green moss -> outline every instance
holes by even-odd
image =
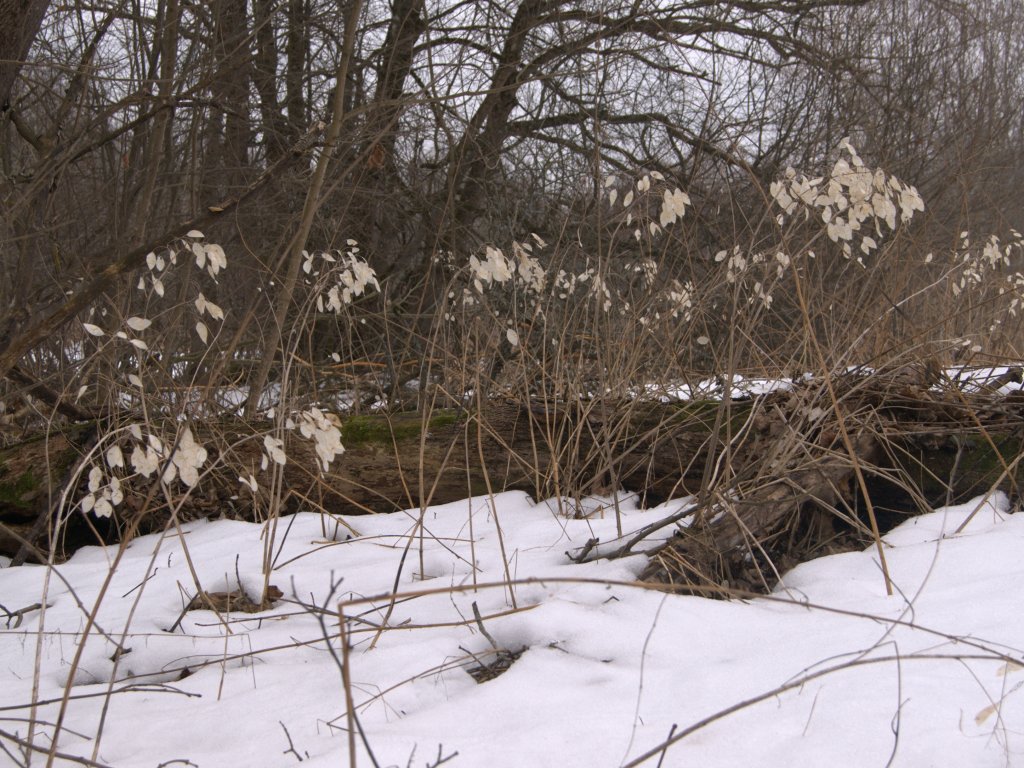
[[[896,463],[918,487],[926,498],[935,503],[943,502],[948,492],[947,483],[952,479],[955,487],[954,500],[965,500],[971,496],[986,492],[996,483],[1005,488],[1024,482],[1024,470],[1019,463],[1010,477],[1004,476],[1005,468],[1013,462],[1022,449],[1022,441],[1018,436],[991,434],[992,444],[984,436],[975,434],[962,436],[960,451],[952,440],[940,447],[928,448],[912,445],[896,455]],[[992,450],[993,443],[999,454]]]
[[[31,472],[24,472],[16,478],[10,479],[0,476],[0,506],[27,510],[31,510],[35,506],[34,502],[39,490],[39,481]]]
[[[719,411],[722,407],[721,401],[715,400],[699,400],[683,402],[676,404],[672,418],[672,424],[677,426],[684,425],[689,429],[695,429],[697,424],[701,424],[710,432],[714,425]],[[728,422],[723,419],[722,426],[723,430],[728,424],[733,435],[744,426],[750,414],[751,401],[737,401],[730,404],[729,412],[730,418]],[[657,413],[663,412],[658,408]]]
[[[423,417],[417,413],[397,414],[388,417],[379,415],[369,416],[352,416],[345,420],[341,426],[342,444],[353,445],[371,443],[390,444],[392,440],[399,441],[419,438],[423,427]],[[458,422],[458,412],[453,410],[435,411],[427,420],[427,431],[441,429],[452,425]]]
[[[459,420],[459,413],[455,410],[443,410],[435,413],[428,421],[428,429],[439,429],[456,424]]]
[[[996,477],[1002,474],[1006,467],[1011,464],[1021,451],[1021,439],[1011,436],[992,436],[992,443],[995,447],[998,454],[992,450],[992,446],[984,436],[973,436],[967,441],[972,468],[979,474],[985,476],[992,475]],[[1018,469],[1017,475],[1021,474]]]

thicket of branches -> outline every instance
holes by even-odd
[[[771,0],[752,2],[478,2],[269,0],[45,2],[1,2],[0,62],[2,209],[0,228],[0,367],[11,409],[29,392],[72,415],[123,406],[122,384],[143,366],[161,391],[239,384],[254,414],[268,382],[299,382],[314,400],[325,387],[355,392],[351,402],[398,402],[405,384],[441,384],[447,393],[511,370],[552,377],[564,388],[613,387],[638,374],[690,377],[744,366],[781,371],[884,360],[900,355],[986,360],[1020,355],[1015,205],[1024,187],[1021,109],[1024,8],[1006,0],[967,3],[914,0]],[[783,221],[775,184],[829,174],[843,146],[918,191],[927,208],[897,235],[883,227],[864,242],[825,236],[821,209]],[[517,293],[489,303],[462,300],[490,247],[533,257],[551,284],[592,281],[616,306],[554,304],[573,290],[551,290],[543,317]],[[129,317],[146,324],[145,345],[109,344],[83,330],[83,322],[113,336]],[[662,205],[676,190],[679,219],[665,225]],[[733,255],[761,270],[736,281]],[[548,341],[570,365],[551,359]]]

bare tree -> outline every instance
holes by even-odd
[[[232,281],[208,288],[230,317],[208,351],[183,320],[192,273],[184,268],[166,283],[180,309],[160,316],[171,332],[169,360],[205,355],[208,377],[232,360],[261,359],[252,383],[274,376],[281,339],[290,339],[295,307],[309,298],[303,282],[294,278],[297,253],[358,241],[384,283],[393,312],[422,313],[444,297],[432,264],[439,253],[468,254],[486,242],[571,230],[582,254],[603,252],[603,219],[595,203],[602,180],[653,169],[690,191],[694,210],[674,252],[672,268],[698,276],[719,243],[735,234],[764,200],[763,185],[790,164],[811,168],[849,134],[870,158],[921,186],[937,212],[934,233],[963,225],[952,211],[995,222],[1020,185],[1019,71],[1021,13],[1017,5],[990,1],[967,7],[907,0],[838,0],[571,2],[560,0],[479,3],[369,0],[360,8],[352,35],[342,31],[354,6],[318,0],[221,0],[205,4],[104,0],[90,4],[15,3],[0,36],[0,95],[14,94],[0,133],[4,202],[0,234],[0,355],[8,368],[19,360],[41,378],[73,379],[77,363],[63,358],[53,322],[72,318],[76,292],[114,264],[131,264],[138,247],[175,236],[183,223],[211,215],[209,233],[235,257]],[[127,312],[140,300],[126,280],[112,279],[93,296]],[[360,355],[383,344],[389,329],[373,324],[360,331]],[[335,337],[322,326],[303,344],[325,350]],[[39,337],[54,340],[49,354],[25,359]],[[343,83],[336,79],[346,42],[352,48]],[[319,188],[312,184],[320,159],[332,166]],[[198,375],[195,367],[167,365],[168,375]],[[306,135],[313,156],[290,151]],[[330,122],[332,142],[309,127]],[[229,216],[209,214],[235,198]],[[617,252],[627,259],[633,252],[625,241]]]

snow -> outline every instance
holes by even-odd
[[[1003,766],[1024,765],[1024,520],[1001,494],[910,520],[886,535],[886,559],[897,592],[887,597],[876,550],[831,556],[798,566],[766,599],[727,602],[661,593],[632,584],[645,556],[576,564],[565,555],[595,537],[606,543],[673,513],[685,500],[642,511],[633,496],[589,500],[582,508],[506,493],[403,513],[333,520],[311,513],[280,519],[275,528],[228,520],[188,523],[163,535],[138,538],[122,551],[89,547],[53,569],[35,566],[0,569],[0,602],[8,613],[43,602],[46,608],[0,619],[0,746],[0,765],[16,765],[17,747],[6,735],[29,736],[28,718],[35,716],[33,765],[43,765],[56,721],[62,723],[57,751],[111,766],[220,766],[349,765],[349,747],[338,612],[347,617],[351,694],[362,735],[354,741],[359,766],[443,765],[476,767],[725,766]],[[269,579],[286,597],[261,614],[182,611],[199,584],[209,592],[243,590],[259,598],[264,557],[274,562]],[[488,635],[504,650],[523,653],[504,674],[478,685],[465,669],[489,658],[492,645],[474,619],[474,601]],[[683,737],[661,750],[671,734]]]

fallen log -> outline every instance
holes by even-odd
[[[661,582],[676,590],[707,594],[709,589],[749,592],[770,590],[788,567],[821,553],[861,547],[874,540],[888,588],[888,574],[879,535],[908,514],[959,501],[999,488],[1019,496],[1022,427],[1020,391],[1006,397],[967,397],[959,390],[940,391],[872,376],[868,381],[842,380],[840,391],[819,386],[800,407],[792,397],[787,413],[808,415],[798,452],[740,462],[749,471],[756,468],[757,476],[716,488],[687,526],[678,528],[673,538],[653,552],[640,580]],[[827,390],[832,407],[824,410],[819,402]],[[836,522],[845,523],[847,536],[839,537]],[[838,440],[843,429],[849,437]]]
[[[818,382],[744,400],[663,403],[646,401],[488,402],[476,409],[352,416],[339,422],[345,451],[325,472],[319,467],[312,443],[294,432],[286,433],[287,462],[276,480],[271,467],[261,471],[266,430],[238,419],[192,423],[191,428],[208,452],[201,484],[193,491],[175,482],[153,497],[151,480],[125,478],[123,503],[108,521],[76,511],[90,469],[110,445],[93,425],[70,425],[61,433],[20,441],[0,451],[0,554],[64,554],[85,543],[116,540],[130,525],[140,532],[161,529],[171,517],[228,516],[258,521],[278,512],[314,509],[330,514],[375,513],[417,508],[508,489],[523,489],[538,498],[624,489],[642,494],[649,503],[686,495],[698,496],[702,511],[652,561],[644,576],[670,583],[710,583],[764,588],[790,560],[825,551],[839,539],[865,535],[864,505],[870,500],[878,516],[897,518],[1000,486],[1015,493],[1020,477],[1021,436],[1024,432],[1024,396],[964,392],[952,387],[939,390],[873,376],[837,380],[834,400]],[[840,440],[839,419],[848,427],[852,451]],[[178,423],[152,427],[172,437]],[[861,467],[866,488],[854,481],[854,466]],[[238,481],[251,475],[257,482],[254,489]]]

